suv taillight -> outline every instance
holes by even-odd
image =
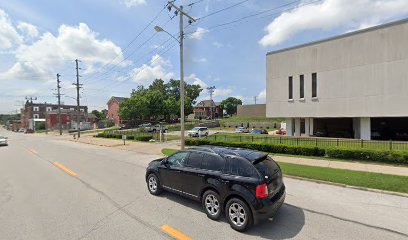
[[[268,189],[267,184],[263,184],[256,187],[256,197],[259,198],[267,198],[268,196]]]

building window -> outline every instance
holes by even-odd
[[[39,119],[39,114],[34,114],[33,117],[35,119]]]
[[[52,108],[51,107],[47,107],[46,110],[48,112],[52,111]]]
[[[84,109],[80,109],[81,112],[84,112]]]
[[[33,107],[33,111],[37,111],[38,112],[39,111],[39,107]]]
[[[317,96],[317,73],[312,73],[312,98],[316,98]]]
[[[304,99],[304,75],[300,75],[300,97],[299,95],[300,99]]]
[[[292,100],[293,98],[293,77],[291,76],[289,76],[289,100]]]

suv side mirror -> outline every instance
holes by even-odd
[[[161,165],[167,165],[167,158],[165,158],[161,161]]]

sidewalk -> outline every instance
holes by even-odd
[[[404,176],[408,176],[408,167],[400,167],[370,163],[364,163],[341,161],[318,159],[306,158],[290,156],[278,156],[274,155],[273,159],[279,162],[290,163],[309,166],[315,166],[350,170],[370,172]],[[123,140],[119,139],[94,138],[92,134],[83,134],[79,140],[74,140],[71,136],[66,138],[67,140],[77,142],[108,147],[113,147],[128,151],[132,151],[149,154],[162,155],[161,151],[163,148],[180,149],[180,146],[178,142],[174,141],[162,143],[153,143],[130,141],[126,141],[126,145],[123,145]]]

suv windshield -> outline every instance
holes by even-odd
[[[201,128],[196,127],[191,130],[193,131],[199,131],[200,129]]]

